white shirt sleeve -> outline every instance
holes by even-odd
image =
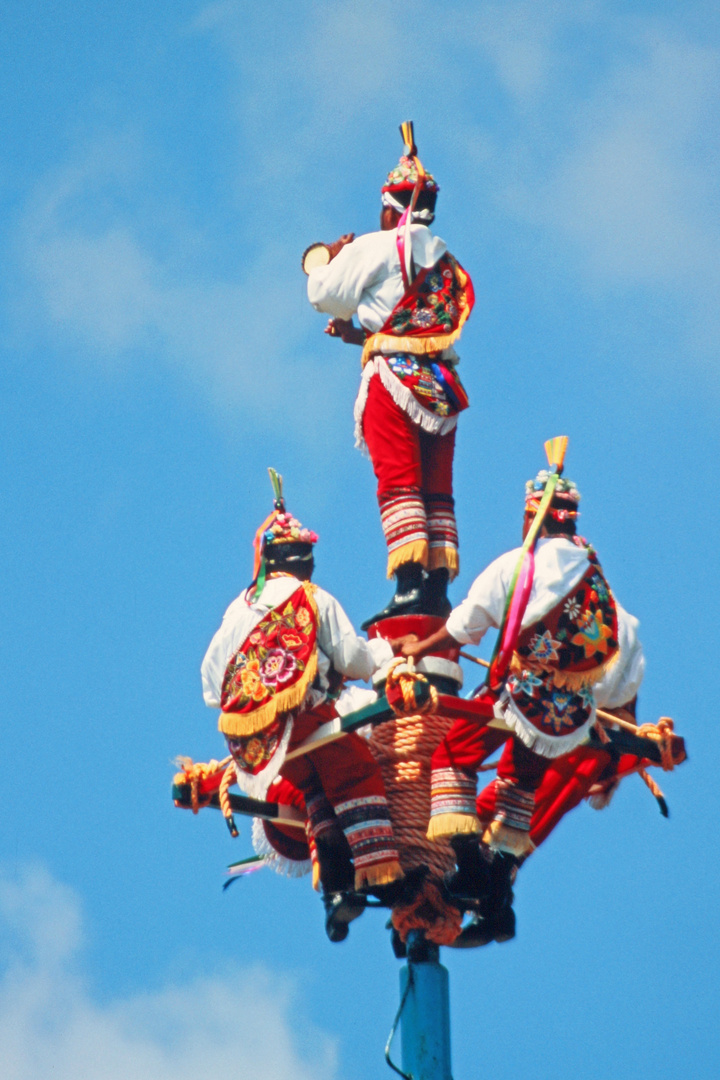
[[[338,318],[349,319],[356,313],[364,291],[389,273],[387,233],[370,233],[359,237],[342,248],[335,258],[325,266],[313,268],[308,276],[307,290],[310,302],[316,310]]]
[[[446,629],[459,644],[478,644],[489,628],[499,628],[502,619],[511,575],[518,556],[518,551],[512,551],[501,556],[490,564],[474,581],[465,600],[452,611],[447,621]]]
[[[619,654],[617,660],[610,667],[601,680],[593,687],[597,706],[609,709],[618,708],[631,702],[637,694],[644,676],[645,662],[642,645],[638,637],[639,621],[617,603]]]
[[[232,655],[238,641],[242,641],[252,630],[259,618],[245,602],[245,593],[232,602],[225,613],[221,626],[212,638],[201,666],[201,675],[204,701],[209,707],[220,708],[222,687],[228,662]]]
[[[350,679],[370,679],[374,672],[393,657],[392,650],[388,642],[383,639],[375,639],[368,641],[357,635],[348,617],[337,600],[319,587],[315,593],[319,617],[318,646],[331,662],[336,671]]]

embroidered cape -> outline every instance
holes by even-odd
[[[442,352],[457,340],[474,304],[474,291],[470,277],[451,254],[446,252],[433,266],[421,270],[378,332],[367,337],[362,356],[363,367],[374,353],[389,347],[395,352],[424,355]]]
[[[547,757],[555,757],[568,752],[584,740],[595,719],[595,702],[592,687],[619,656],[617,612],[613,597],[593,549],[576,537],[577,546],[587,547],[589,566],[579,583],[550,612],[520,633],[501,703],[506,723],[526,745]]]
[[[219,730],[228,736],[245,737],[264,731],[279,717],[301,704],[316,675],[318,615],[311,583],[301,583],[291,597],[266,614],[236,651],[228,663],[222,685]]]
[[[615,602],[593,548],[588,548],[589,567],[580,581],[567,596],[538,621],[521,632],[513,659],[512,668],[516,673],[522,670],[551,674],[555,685],[575,690],[596,683],[618,656],[618,626]]]

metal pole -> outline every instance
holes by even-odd
[[[402,1071],[414,1080],[452,1080],[451,1062],[449,998],[449,978],[447,969],[439,963],[439,947],[425,940],[421,931],[411,931],[408,937],[408,964],[401,969],[400,976],[401,995],[406,997],[401,1017]]]

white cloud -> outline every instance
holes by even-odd
[[[0,877],[0,938],[11,938],[10,960],[0,982],[0,1052],[3,1080],[129,1080],[177,1080],[177,1076],[251,1076],[256,1080],[331,1080],[336,1076],[336,1047],[323,1032],[312,1032],[312,1054],[301,1053],[295,1033],[295,992],[291,983],[259,968],[229,972],[222,977],[199,977],[190,983],[100,1004],[74,970],[73,961],[82,940],[79,900],[73,892],[37,868],[23,872],[18,878]]]

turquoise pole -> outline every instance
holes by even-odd
[[[401,996],[406,998],[401,1017],[402,1071],[413,1080],[452,1080],[451,1063],[449,999],[449,978],[447,969],[439,963],[439,947],[425,941],[422,931],[412,931],[408,937],[408,963],[400,971]]]

